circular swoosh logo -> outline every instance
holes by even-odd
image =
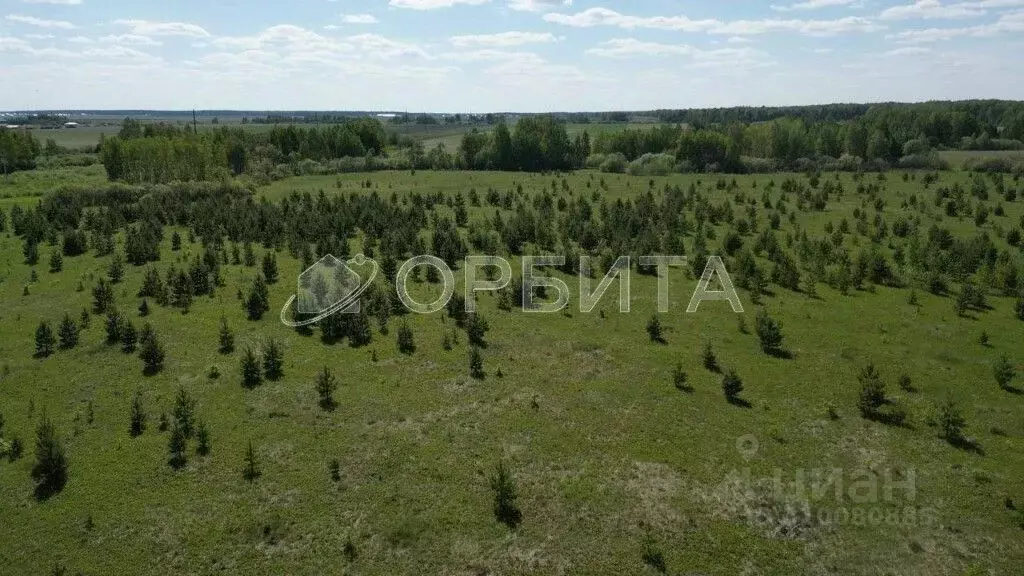
[[[284,325],[294,328],[308,326],[349,307],[358,300],[361,295],[368,289],[378,274],[379,266],[374,260],[367,258],[361,253],[346,262],[346,264],[353,264],[357,266],[362,266],[369,262],[374,266],[368,279],[355,290],[339,301],[333,304],[328,308],[311,318],[298,321],[289,318],[289,312],[292,304],[298,296],[295,294],[291,295],[281,310],[280,319]]]

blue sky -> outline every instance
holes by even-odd
[[[1,0],[0,5],[0,109],[341,109],[476,112],[503,111],[602,110],[976,98],[1024,99],[1024,0],[777,0],[776,4],[743,0],[259,0],[174,0]]]

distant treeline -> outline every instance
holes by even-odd
[[[1024,148],[1024,102],[990,101],[915,103],[911,104],[844,104],[783,108],[737,108],[651,112],[666,123],[620,130],[581,130],[570,135],[568,122],[594,118],[593,114],[577,117],[571,114],[525,115],[508,125],[499,115],[490,130],[469,129],[455,151],[440,144],[428,150],[414,139],[389,137],[381,120],[371,117],[320,116],[333,123],[307,126],[277,125],[264,131],[224,125],[197,134],[191,126],[126,119],[119,134],[100,143],[101,158],[110,179],[135,183],[204,180],[245,173],[271,179],[297,174],[384,169],[449,169],[530,171],[569,170],[589,167],[607,171],[649,175],[694,171],[729,172],[766,172],[780,170],[857,170],[890,168],[946,169],[936,150],[1011,150]],[[0,130],[3,160],[10,170],[32,167],[39,145],[24,132]],[[992,167],[998,171],[1019,168],[1011,160]],[[608,113],[607,119],[617,119],[616,113]]]
[[[20,130],[9,130],[0,126],[0,173],[6,174],[18,170],[28,170],[36,167],[36,158],[40,153],[41,149],[38,140],[32,137],[28,131]]]

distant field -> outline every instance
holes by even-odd
[[[960,169],[964,161],[975,158],[1007,157],[1024,161],[1024,150],[1016,151],[945,151],[938,153],[942,158],[949,162],[952,169]]]

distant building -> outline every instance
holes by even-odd
[[[67,122],[62,125],[66,128],[76,128],[80,125],[76,122]]]

